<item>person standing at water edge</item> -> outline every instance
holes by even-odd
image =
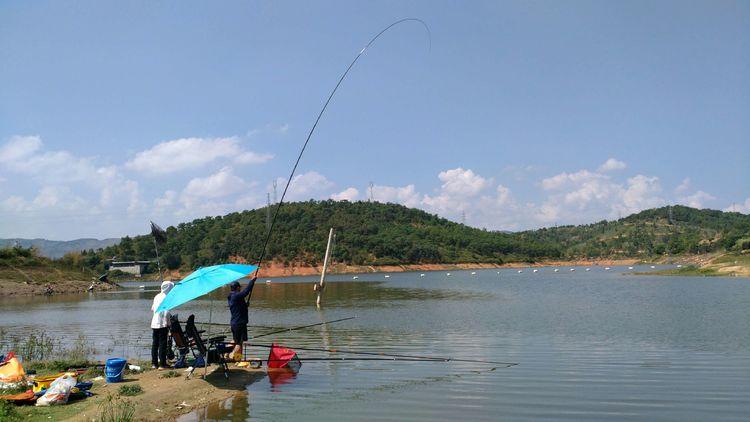
[[[248,339],[247,331],[248,317],[248,303],[245,299],[252,291],[257,277],[253,277],[245,288],[240,291],[240,284],[237,280],[230,284],[230,288],[231,292],[228,296],[228,303],[231,315],[230,325],[233,337],[234,346],[233,351],[233,355],[242,352],[242,342]]]
[[[166,296],[174,285],[171,281],[164,281],[161,285],[161,292],[154,297],[151,309],[153,313],[151,324],[152,332],[152,367],[162,369],[168,367],[167,362],[167,348],[168,330],[170,314],[168,310],[157,312],[156,311]]]

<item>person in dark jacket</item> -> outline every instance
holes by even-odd
[[[241,355],[243,341],[247,341],[248,337],[247,331],[248,319],[248,302],[246,299],[251,293],[257,277],[253,277],[245,288],[240,291],[240,284],[237,280],[230,284],[230,288],[231,292],[228,296],[228,303],[231,315],[230,326],[234,344],[233,355],[240,353]]]

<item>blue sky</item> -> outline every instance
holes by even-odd
[[[274,179],[281,185],[324,99],[352,58],[375,33],[400,17],[421,17],[432,31],[431,50],[425,30],[412,22],[391,29],[366,53],[340,89],[313,138],[292,185],[291,200],[312,198],[365,199],[372,180],[375,199],[413,206],[479,227],[511,230],[612,219],[647,208],[673,203],[750,213],[750,3],[738,1],[668,2],[637,1],[409,2],[39,2],[4,1],[0,11],[0,237],[43,237],[53,239],[120,236],[147,232],[149,218],[166,225],[263,205]]]

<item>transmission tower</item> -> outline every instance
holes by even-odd
[[[273,202],[275,205],[278,201],[277,200],[277,181],[276,178],[273,182]]]
[[[374,192],[373,194],[374,188],[374,184],[371,180],[369,183],[369,202],[374,202]]]
[[[271,223],[271,210],[270,193],[267,193],[267,198],[266,217],[266,221],[267,231],[270,231]]]

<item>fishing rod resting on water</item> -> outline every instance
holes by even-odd
[[[392,358],[387,360],[400,360],[417,361],[440,362],[457,362],[476,363],[498,365],[502,365],[506,367],[516,366],[519,363],[492,361],[477,359],[463,359],[448,357],[439,357],[420,355],[398,354],[392,354],[380,352],[371,352],[335,349],[300,347],[291,346],[291,348],[296,350],[315,351],[334,353],[375,356],[387,358]],[[247,343],[248,346],[256,347],[269,348],[279,347],[276,345]]]
[[[254,275],[257,279],[260,267],[265,257],[266,250],[272,234],[275,224],[289,187],[302,157],[315,130],[330,102],[340,86],[350,71],[365,52],[380,36],[391,28],[402,23],[411,21],[419,23],[426,29],[428,36],[428,52],[431,47],[431,32],[428,25],[420,19],[416,18],[405,18],[392,23],[383,29],[370,40],[355,57],[346,69],[330,93],[326,100],[308,134],[306,139],[300,151],[286,183],[279,202],[276,207],[263,246],[260,256],[257,262],[257,268]],[[246,299],[249,304],[251,294]]]

